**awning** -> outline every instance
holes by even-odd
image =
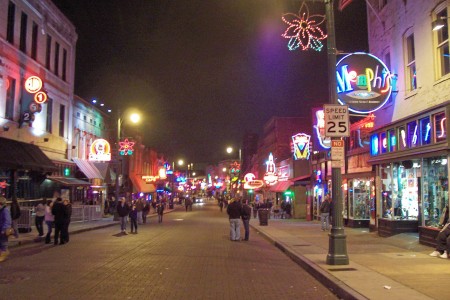
[[[101,173],[98,169],[92,162],[85,160],[84,160],[77,158],[72,158],[73,160],[76,164],[79,169],[85,174],[88,179],[104,179],[104,178]]]
[[[31,144],[9,139],[3,138],[0,137],[0,168],[5,168],[19,170],[28,170],[46,172],[56,171],[57,167],[52,162],[38,146]]]
[[[279,181],[274,185],[270,187],[270,191],[275,192],[283,192],[287,190],[293,183],[289,181]]]
[[[133,191],[138,193],[142,192],[143,193],[149,193],[156,192],[156,188],[155,185],[150,183],[150,184],[147,183],[142,179],[136,176],[130,176],[133,186]]]
[[[80,180],[75,178],[67,177],[49,177],[46,179],[48,179],[55,182],[60,184],[63,186],[90,186],[90,183],[86,181]]]
[[[288,180],[294,183],[298,181],[309,181],[311,176],[308,174],[309,175],[305,175],[297,177],[290,179]]]
[[[110,173],[110,166],[108,162],[100,162],[96,163],[92,163],[97,169],[99,171],[103,178],[105,183],[111,183],[112,181],[112,177]]]

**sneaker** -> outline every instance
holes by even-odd
[[[441,253],[440,252],[435,250],[434,252],[433,250],[433,252],[428,255],[432,257],[437,257],[441,255]]]
[[[448,256],[447,251],[444,251],[444,253],[438,256],[441,258],[446,258],[444,259],[448,258]]]
[[[123,231],[124,234],[127,235],[128,235],[128,232],[127,231]]]

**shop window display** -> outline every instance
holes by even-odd
[[[373,182],[369,179],[353,179],[349,181],[349,187],[348,191],[349,199],[349,219],[368,220],[370,217],[371,197],[373,189]]]
[[[444,220],[446,214],[446,210],[448,210],[448,185],[447,162],[447,158],[430,158],[426,159],[423,159],[422,165],[423,187],[423,198],[424,226],[439,227],[445,224],[446,220]]]
[[[419,187],[418,174],[420,172],[415,164],[406,167],[398,163],[383,165],[381,169],[382,183],[382,202],[383,218],[402,220],[417,220],[419,213],[418,199]]]

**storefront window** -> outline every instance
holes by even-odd
[[[389,139],[389,152],[393,152],[396,151],[397,144],[397,140],[395,132],[395,129],[392,129],[388,131]]]
[[[427,118],[424,118],[419,121],[420,123],[421,145],[427,145],[431,143],[431,130],[430,117],[425,117]]]
[[[342,181],[343,189],[343,218],[346,219],[348,218],[348,187],[347,179],[343,179]],[[348,181],[349,182],[351,183],[351,180]]]
[[[348,190],[349,198],[349,218],[352,219],[365,220],[370,218],[369,212],[370,210],[370,198],[373,182],[369,179],[354,179],[349,181],[349,186]]]
[[[439,157],[435,158],[431,158],[423,159],[422,173],[423,183],[423,206],[424,224],[421,225],[436,227],[441,226],[447,222],[446,217],[448,220],[448,184],[447,161],[447,157]]]
[[[386,132],[382,132],[380,135],[381,145],[381,153],[386,153],[387,151],[387,143]]]
[[[446,139],[446,121],[445,112],[440,112],[442,113],[435,114],[434,117],[434,123],[435,141],[438,142],[445,141]]]
[[[382,211],[383,218],[386,218],[400,220],[413,220],[418,218],[418,195],[419,191],[418,184],[418,174],[420,174],[420,164],[407,164],[407,168],[399,163],[381,165],[382,193]]]
[[[408,148],[407,139],[406,130],[404,126],[398,128],[398,136],[399,136],[398,140],[398,144],[399,150],[404,150]]]
[[[414,147],[418,146],[418,141],[419,143],[418,137],[419,131],[418,133],[418,128],[417,121],[414,121],[407,124],[407,143],[409,147]]]

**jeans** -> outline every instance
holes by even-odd
[[[55,223],[55,229],[54,240],[54,244],[56,245],[58,244],[58,240],[62,243],[64,243],[63,237],[64,233],[63,234],[64,228],[64,221],[58,221],[56,222]]]
[[[245,231],[245,238],[244,238],[247,242],[249,239],[249,222],[250,220],[248,219],[244,220],[243,218],[243,223]]]
[[[14,235],[17,239],[19,237],[18,224],[18,220],[20,219],[16,219],[12,220],[12,227],[14,230]]]
[[[120,217],[121,227],[121,231],[126,231],[126,228],[127,218],[125,215],[124,217]]]
[[[163,214],[159,214],[158,212],[158,222],[161,223],[162,223],[163,218]]]
[[[6,235],[0,234],[0,251],[3,252],[7,251],[8,247],[8,237]]]
[[[130,217],[130,222],[131,232],[136,231],[137,234],[137,219],[133,218]]]
[[[144,223],[143,222],[143,213],[142,211],[138,211],[137,214],[137,222],[140,224]]]
[[[328,230],[329,228],[329,213],[321,213],[321,226],[322,230]]]
[[[230,225],[230,239],[233,241],[239,241],[240,239],[240,219],[229,219]]]
[[[36,216],[35,219],[35,225],[37,230],[39,234],[39,236],[43,236],[44,235],[43,222],[45,217],[43,216]]]
[[[53,226],[53,221],[45,221],[45,222],[47,226],[47,233],[45,241],[46,243],[50,243],[51,239],[52,230]]]

